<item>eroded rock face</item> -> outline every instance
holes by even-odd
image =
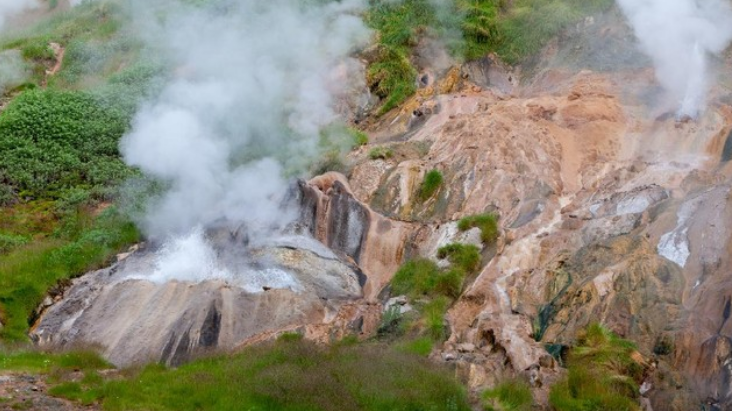
[[[264,247],[247,250],[248,259],[236,261],[244,268],[230,276],[196,281],[160,280],[145,275],[153,269],[159,254],[145,247],[112,267],[85,275],[74,282],[62,301],[49,308],[31,334],[40,345],[67,346],[78,344],[100,346],[109,360],[117,365],[158,361],[177,366],[198,352],[213,349],[232,349],[255,335],[268,331],[329,322],[337,316],[340,306],[363,296],[357,272],[325,247],[307,247],[311,240],[289,237]]]

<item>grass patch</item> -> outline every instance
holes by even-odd
[[[102,388],[104,410],[219,410],[355,410],[469,410],[462,387],[444,370],[436,367],[423,358],[379,345],[355,345],[321,348],[304,341],[281,342],[250,348],[232,356],[202,359],[173,370],[166,369],[160,366],[149,366],[138,375],[126,380],[109,382]]]
[[[533,399],[531,390],[528,384],[521,380],[509,380],[501,383],[493,389],[485,391],[482,396],[485,411],[532,411]]]
[[[435,20],[434,6],[427,0],[407,0],[397,1],[375,0],[370,2],[370,7],[366,15],[366,22],[373,29],[378,32],[378,46],[373,60],[367,70],[367,83],[371,90],[384,101],[378,112],[379,116],[396,107],[413,94],[417,88],[416,81],[417,71],[410,59],[413,47],[416,46],[425,29],[434,24]]]
[[[447,258],[449,262],[469,273],[473,273],[480,267],[481,259],[479,248],[471,244],[451,243],[438,249],[437,256],[441,259]]]
[[[597,323],[593,324],[579,336],[577,345],[571,349],[567,360],[569,375],[551,388],[549,400],[554,409],[561,411],[607,410],[636,411],[640,409],[637,399],[638,393],[638,384],[643,379],[644,367],[633,360],[632,355],[636,350],[634,344],[617,336]]]
[[[369,153],[369,158],[373,160],[381,159],[382,160],[386,160],[392,158],[394,154],[393,150],[390,148],[382,146],[372,148]]]
[[[439,170],[433,169],[426,173],[423,181],[420,186],[419,191],[418,198],[422,201],[426,201],[438,192],[443,182],[443,178],[442,174]]]
[[[34,242],[0,257],[0,270],[3,274],[0,278],[0,308],[2,308],[4,326],[0,332],[0,336],[7,341],[19,341],[25,340],[31,314],[41,301],[47,290],[61,280],[70,278],[109,263],[111,257],[124,247],[139,240],[139,234],[134,225],[117,213],[115,209],[109,208],[96,218],[87,211],[82,211],[66,217],[66,221],[57,227],[58,234]]]
[[[475,227],[479,228],[481,232],[481,241],[487,245],[496,241],[499,235],[498,224],[498,215],[491,213],[485,213],[487,214],[482,214],[470,216],[463,218],[458,222],[458,230],[465,231]]]

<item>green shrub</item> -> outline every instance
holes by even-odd
[[[23,196],[42,197],[52,197],[62,189],[83,184],[91,186],[114,184],[129,176],[130,172],[119,157],[117,143],[127,127],[127,118],[114,111],[100,106],[91,95],[81,92],[62,92],[50,90],[31,90],[20,95],[7,108],[0,119],[0,170],[6,177],[6,183],[18,189]]]
[[[405,262],[395,274],[391,284],[393,294],[398,295],[408,295],[415,298],[420,296],[434,293],[437,284],[437,280],[440,275],[440,269],[433,261],[426,259],[416,259]]]
[[[636,347],[630,342],[622,339],[598,324],[592,324],[579,338],[576,346],[571,349],[567,361],[569,371],[568,376],[553,386],[550,392],[550,404],[558,411],[610,410],[635,411],[640,409],[637,401],[638,383],[643,379],[644,368],[631,357]]]
[[[381,159],[386,160],[392,158],[394,154],[393,150],[387,147],[379,146],[381,147],[376,147],[372,149],[369,153],[369,157],[373,160]]]
[[[529,386],[525,381],[516,379],[502,382],[493,389],[485,391],[482,396],[484,401],[484,409],[487,411],[532,411],[533,399],[531,390]]]
[[[450,297],[456,299],[460,296],[466,274],[462,268],[458,267],[454,267],[441,272],[436,280],[435,289],[436,294]]]
[[[443,177],[441,171],[434,169],[427,172],[422,183],[420,187],[418,196],[421,201],[425,201],[432,197],[435,193],[439,191],[443,181]]]
[[[495,242],[498,237],[499,232],[498,229],[498,216],[493,213],[489,213],[485,214],[482,214],[470,216],[460,219],[458,223],[458,230],[465,231],[476,227],[481,230],[481,239],[483,243],[487,245]]]
[[[437,256],[441,259],[447,258],[449,262],[459,267],[468,273],[474,273],[480,266],[481,258],[479,248],[471,244],[451,243],[438,249]]]

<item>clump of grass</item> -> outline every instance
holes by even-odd
[[[447,258],[449,262],[469,273],[473,273],[479,268],[481,260],[480,252],[479,248],[471,244],[451,243],[438,249],[437,256],[441,259]]]
[[[355,148],[363,146],[369,143],[369,136],[364,132],[360,130],[352,128],[348,128],[348,132],[352,139],[352,147]]]
[[[443,182],[443,174],[438,170],[434,169],[427,172],[422,183],[421,183],[418,196],[421,201],[425,201],[432,197],[440,188]]]
[[[446,337],[447,331],[445,325],[445,314],[450,304],[450,300],[444,296],[439,296],[425,304],[423,308],[424,317],[426,328],[431,338],[436,341],[443,341]]]
[[[390,148],[382,146],[372,148],[369,154],[370,159],[375,160],[379,159],[386,160],[392,158],[394,154],[393,150]]]
[[[634,344],[617,336],[598,324],[592,324],[579,337],[577,345],[570,350],[567,360],[569,375],[551,388],[549,400],[551,405],[558,410],[580,410],[599,409],[636,411],[640,409],[637,399],[639,383],[642,379],[644,371],[643,366],[637,363],[632,356],[636,350]]]
[[[395,274],[391,283],[392,291],[395,295],[405,294],[415,298],[434,293],[437,285],[437,281],[441,273],[439,268],[436,263],[428,259],[416,259],[405,262]]]
[[[495,242],[498,237],[499,232],[498,229],[498,216],[493,213],[485,213],[487,214],[482,214],[470,216],[463,218],[458,222],[458,230],[465,231],[476,227],[481,230],[481,241],[487,245]]]
[[[485,411],[532,411],[533,399],[530,387],[525,381],[516,379],[502,382],[493,389],[485,391],[482,396]]]

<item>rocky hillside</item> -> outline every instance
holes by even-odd
[[[530,401],[538,409],[562,409],[555,387],[573,383],[574,368],[599,334],[615,345],[610,368],[623,369],[621,392],[635,408],[649,410],[732,409],[732,281],[730,277],[732,241],[732,165],[732,53],[715,60],[720,78],[701,117],[677,120],[674,107],[661,104],[663,93],[648,59],[631,47],[634,37],[617,9],[570,24],[536,56],[510,67],[496,54],[442,67],[414,57],[415,93],[387,111],[375,82],[351,89],[340,108],[370,141],[349,152],[331,171],[292,184],[280,210],[296,217],[264,238],[249,238],[246,226],[223,220],[186,241],[206,242],[225,273],[216,278],[157,278],[160,258],[188,261],[185,244],[178,249],[154,241],[138,243],[111,263],[55,288],[35,311],[30,337],[40,348],[98,347],[104,357],[120,368],[154,361],[176,366],[213,351],[238,351],[293,333],[327,345],[353,336],[362,341],[428,342],[422,354],[447,367],[469,389],[474,407],[480,407],[479,394],[518,380],[531,389]],[[366,49],[359,58],[365,73],[379,61],[382,45]],[[597,322],[613,333],[597,332]]]

